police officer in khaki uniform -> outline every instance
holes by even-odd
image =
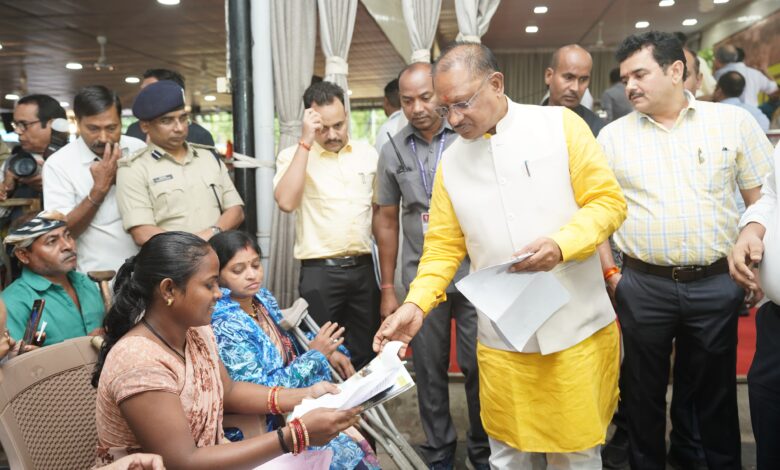
[[[133,104],[133,114],[140,120],[142,129],[149,137],[151,143],[145,148],[119,161],[117,177],[117,199],[124,227],[139,246],[158,232],[175,230],[191,232],[207,240],[215,234],[238,227],[244,218],[243,205],[224,164],[212,154],[209,147],[186,142],[190,115],[184,108],[184,96],[182,88],[172,81],[160,81],[143,88]]]

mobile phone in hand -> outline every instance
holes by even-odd
[[[32,306],[31,312],[19,349],[19,354],[23,354],[25,345],[31,345],[29,344],[41,346],[35,342],[35,336],[42,317],[45,304],[45,299],[36,299]]]

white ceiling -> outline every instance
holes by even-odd
[[[221,0],[183,0],[178,7],[165,7],[152,0],[0,0],[0,108],[10,108],[14,103],[2,98],[6,94],[17,90],[50,94],[61,100],[70,101],[80,87],[91,84],[103,84],[118,91],[127,107],[131,104],[139,86],[124,83],[126,75],[139,75],[148,67],[176,68],[186,76],[191,99],[204,107],[229,105],[231,97],[219,94],[216,103],[205,103],[201,96],[215,91],[215,79],[226,74],[225,2]],[[750,0],[733,0],[723,5],[714,5],[711,0],[678,0],[671,8],[660,8],[657,0],[502,0],[483,42],[497,51],[552,49],[576,41],[587,47],[596,43],[599,22],[603,22],[604,47],[614,47],[625,35],[639,31],[634,28],[635,21],[647,20],[654,29],[694,33]],[[349,54],[350,80],[353,101],[381,97],[384,86],[405,64],[361,2]],[[444,0],[437,40],[442,45],[455,38],[457,30],[453,0]],[[99,33],[108,36],[107,56],[115,71],[96,71],[89,66],[98,58],[99,48],[95,38]],[[324,59],[318,47],[314,72],[320,75],[324,72]],[[69,61],[81,61],[86,67],[79,71],[66,70],[64,64]],[[546,5],[550,9],[544,16],[531,12],[536,5]],[[684,28],[681,23],[684,18],[697,18],[698,25]],[[537,34],[526,34],[523,29],[532,23],[541,29]]]

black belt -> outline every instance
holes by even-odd
[[[709,277],[730,272],[726,258],[722,258],[711,264],[706,266],[691,265],[687,266],[662,266],[650,264],[633,258],[623,254],[623,265],[632,269],[649,274],[685,283],[700,280]]]
[[[334,258],[308,259],[301,261],[303,267],[332,267],[347,268],[372,264],[372,257],[369,253],[365,255],[353,256]]]

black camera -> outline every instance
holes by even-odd
[[[69,143],[68,120],[61,118],[56,118],[51,121],[51,135],[50,142],[45,151],[43,152],[42,157],[45,161],[52,154],[64,146]]]
[[[7,169],[9,170],[18,177],[28,177],[36,175],[39,170],[38,162],[32,154],[23,150],[21,146],[17,146],[13,149],[12,154],[7,163]]]

